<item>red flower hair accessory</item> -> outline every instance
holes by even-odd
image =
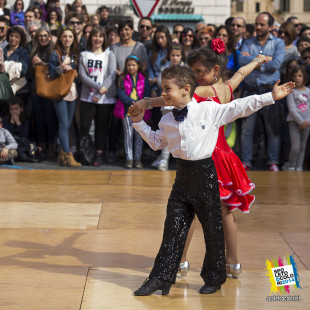
[[[213,39],[211,45],[211,47],[216,54],[223,54],[225,51],[225,45],[223,41],[219,38],[215,39]]]

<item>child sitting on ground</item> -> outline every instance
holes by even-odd
[[[2,128],[3,123],[2,122],[2,117],[0,117],[0,164],[7,163],[14,164],[14,158],[17,157],[17,144],[15,140],[8,130]]]

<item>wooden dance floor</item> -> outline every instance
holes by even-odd
[[[129,171],[25,170],[2,170],[0,174],[1,197],[0,203],[0,309],[54,310],[149,309],[309,309],[310,295],[310,172],[250,172],[250,176],[256,185],[256,201],[249,214],[235,213],[238,223],[239,257],[244,270],[238,279],[228,279],[220,291],[211,295],[199,295],[198,291],[203,284],[199,275],[204,253],[202,230],[197,226],[188,255],[191,269],[186,278],[178,277],[168,296],[161,296],[160,292],[146,297],[134,297],[133,293],[147,277],[160,244],[166,204],[176,172],[144,171],[133,170]],[[300,296],[301,301],[267,301],[266,297],[270,296],[270,285],[265,268],[266,260],[295,254],[302,289],[291,290],[290,296]]]

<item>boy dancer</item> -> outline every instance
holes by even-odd
[[[202,225],[205,240],[206,252],[201,273],[205,284],[200,290],[201,294],[215,293],[226,280],[225,252],[217,174],[211,156],[217,141],[219,127],[231,122],[240,117],[248,116],[264,106],[269,105],[291,93],[295,83],[290,82],[280,86],[278,80],[271,93],[238,99],[224,105],[213,102],[206,104],[200,104],[192,98],[196,84],[196,80],[194,74],[190,68],[178,65],[167,67],[162,74],[162,96],[167,105],[176,107],[172,112],[165,115],[159,123],[159,129],[155,132],[143,122],[144,110],[137,114],[133,105],[129,110],[135,128],[152,149],[156,150],[168,147],[169,152],[178,159],[175,182],[168,201],[163,240],[148,280],[133,294],[140,296],[145,296],[151,294],[157,290],[162,290],[163,295],[168,294],[171,286],[175,281],[187,234],[195,213]]]

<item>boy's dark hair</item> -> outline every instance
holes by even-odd
[[[24,104],[21,98],[20,98],[16,96],[12,96],[8,101],[7,103],[8,107],[8,108],[13,105],[17,105],[22,108],[23,108],[23,112],[21,113],[20,118],[21,121],[25,121],[26,119],[26,112],[24,108],[25,108]]]
[[[304,80],[303,81],[304,85],[307,85],[307,79],[308,81],[306,67],[303,65],[299,65],[295,67],[294,67],[291,72],[290,76],[290,80],[293,81],[293,75],[297,73],[299,71],[301,71],[303,75]]]
[[[301,52],[301,57],[303,57],[305,53],[310,53],[310,46],[306,48]]]
[[[1,15],[0,18],[0,22],[4,22],[6,26],[9,26],[10,22],[4,15]]]
[[[162,79],[171,80],[181,89],[182,88],[187,84],[189,84],[191,89],[190,90],[190,97],[192,97],[194,93],[197,84],[196,79],[194,73],[188,66],[176,65],[172,65],[168,67],[162,72]]]
[[[109,13],[109,8],[107,6],[103,5],[104,6],[99,7],[98,12],[101,12],[103,10],[107,10]]]
[[[187,62],[190,67],[191,67],[197,62],[199,62],[210,70],[215,66],[213,65],[218,65],[220,69],[219,76],[220,77],[224,77],[226,69],[227,63],[227,56],[226,51],[222,54],[217,54],[211,47],[212,41],[214,40],[210,40],[207,45],[208,46],[197,49],[192,50],[188,55],[187,58]]]

